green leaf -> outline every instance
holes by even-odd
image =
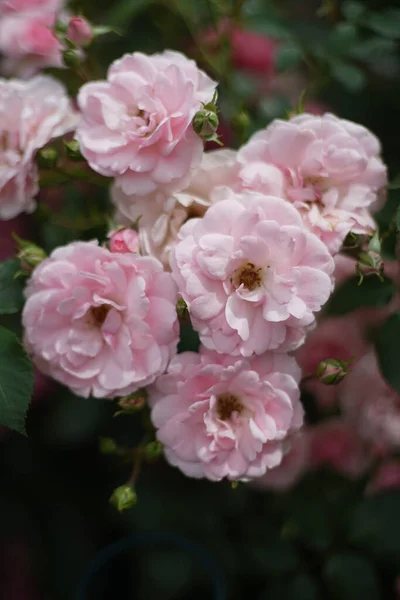
[[[386,56],[396,50],[396,43],[392,40],[376,36],[375,36],[368,39],[354,43],[347,50],[348,55],[356,59],[363,61],[375,61],[383,56]]]
[[[329,36],[327,42],[327,52],[336,55],[342,55],[347,54],[349,49],[356,43],[358,38],[357,34],[357,30],[355,26],[349,23],[339,23],[332,31]]]
[[[120,31],[114,27],[113,27],[101,25],[97,26],[93,26],[92,28],[92,32],[95,37],[97,37],[105,35],[112,33],[117,35],[121,35]]]
[[[398,352],[400,336],[400,313],[395,313],[388,318],[379,330],[376,341],[376,348],[377,356],[381,372],[391,387],[400,393],[400,378],[399,359]]]
[[[359,598],[365,600],[380,600],[382,597],[375,568],[372,562],[363,557],[353,553],[344,553],[342,554],[333,556],[329,559],[324,568],[323,576],[333,600],[354,600]]]
[[[400,174],[398,174],[390,183],[389,185],[389,189],[393,190],[397,190],[400,189]]]
[[[21,344],[16,335],[3,327],[0,327],[0,424],[15,430],[23,434],[25,433],[25,421],[26,415],[33,390],[34,378],[32,363]]]
[[[363,89],[366,83],[366,77],[363,71],[355,65],[337,60],[331,61],[331,73],[333,78],[345,87],[351,92],[355,93]]]
[[[352,0],[348,0],[342,3],[342,11],[344,16],[348,21],[357,22],[360,18],[365,12],[365,7],[362,3]]]
[[[355,509],[350,529],[350,542],[365,552],[386,567],[391,566],[397,570],[400,570],[400,521],[399,517],[400,497],[400,492],[396,491],[374,495],[365,499]]]
[[[369,13],[365,19],[363,19],[363,25],[369,28],[383,36],[393,39],[400,39],[400,9],[394,8],[389,8],[384,11]]]
[[[346,281],[335,290],[326,308],[326,312],[330,315],[337,316],[346,314],[361,307],[382,307],[387,306],[392,299],[396,291],[396,287],[391,279],[385,277],[382,283],[376,276],[370,276],[363,279],[362,285],[358,285],[358,278],[354,277]]]
[[[153,4],[154,0],[121,0],[118,3],[114,4],[108,13],[107,18],[103,20],[108,23],[112,27],[126,27],[139,13]]]
[[[276,67],[278,72],[287,71],[296,68],[299,64],[302,58],[302,52],[298,45],[293,42],[288,42],[287,44],[282,46],[278,51],[276,59]]]
[[[20,269],[20,263],[18,259],[10,259],[0,264],[0,314],[11,314],[19,312],[22,309],[24,301],[23,294],[23,285],[20,279],[16,279],[15,276]]]

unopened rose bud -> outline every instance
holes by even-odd
[[[184,299],[183,298],[179,298],[176,305],[176,309],[178,316],[178,317],[182,319],[187,317],[188,315],[188,308],[186,303]]]
[[[380,254],[381,252],[381,240],[380,240],[378,232],[376,232],[370,240],[368,246],[368,250]]]
[[[126,228],[120,228],[122,229],[111,231],[108,235],[109,240],[110,238],[109,247],[110,251],[117,253],[133,253],[138,254],[140,249],[139,238],[138,233],[132,229]]]
[[[384,263],[381,256],[376,252],[372,250],[365,252],[364,251],[359,254],[358,261],[356,265],[356,272],[359,277],[359,285],[362,283],[364,276],[372,275],[376,275],[381,280],[383,280]]]
[[[122,398],[118,401],[118,405],[121,410],[115,414],[128,413],[134,413],[139,411],[143,409],[146,403],[146,394],[145,390],[140,390],[132,394]]]
[[[81,62],[81,57],[78,51],[72,49],[68,49],[62,52],[63,60],[64,65],[69,68],[72,69],[78,68]]]
[[[72,140],[70,141],[64,141],[64,145],[67,157],[71,160],[74,161],[79,161],[83,160],[83,157],[80,151],[80,149],[79,144],[77,140]]]
[[[134,488],[131,484],[127,483],[115,489],[113,493],[110,498],[110,502],[120,513],[131,508],[137,503],[137,495]]]
[[[36,157],[39,167],[46,169],[50,169],[55,167],[57,163],[58,159],[58,153],[56,149],[51,147],[46,147],[48,148],[44,148],[38,152]]]
[[[27,273],[31,273],[35,267],[39,265],[47,256],[44,250],[32,242],[24,240],[14,233],[13,232],[13,237],[16,243],[16,245],[19,251],[17,256],[20,260],[21,268]]]
[[[327,385],[336,385],[340,383],[349,372],[347,367],[351,361],[346,362],[341,360],[333,359],[325,359],[319,363],[316,372],[316,376],[319,381]]]
[[[99,449],[102,454],[106,454],[110,455],[117,454],[118,450],[118,447],[116,443],[112,438],[102,437],[99,440]]]
[[[144,455],[147,460],[155,460],[159,458],[162,454],[163,450],[163,446],[162,443],[156,440],[147,444],[144,448]]]
[[[88,45],[93,39],[93,34],[92,29],[88,22],[82,17],[77,16],[70,19],[66,33],[66,37],[71,41],[78,47],[84,47]]]
[[[219,120],[216,112],[205,107],[201,110],[196,113],[193,119],[193,127],[195,132],[205,141],[211,141],[215,139],[219,123]]]

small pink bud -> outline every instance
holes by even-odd
[[[341,382],[348,373],[349,372],[347,368],[350,361],[346,362],[341,360],[333,359],[325,359],[319,363],[318,368],[317,366],[316,376],[319,381],[327,385],[336,385]]]
[[[93,33],[91,27],[87,21],[84,18],[76,16],[78,17],[72,17],[69,22],[68,28],[66,33],[66,37],[74,43],[78,47],[83,47],[88,45],[92,41],[93,37]]]
[[[139,253],[139,237],[137,232],[131,229],[127,228],[123,228],[121,229],[112,231],[108,234],[109,240],[110,238],[109,247],[111,252],[122,253]]]

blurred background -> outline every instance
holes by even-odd
[[[353,429],[344,431],[336,402],[320,402],[318,390],[306,388],[303,397],[309,427],[324,432],[301,449],[280,477],[254,485],[205,482],[187,479],[160,459],[143,464],[136,486],[138,501],[134,508],[120,515],[108,502],[111,492],[128,478],[132,465],[109,452],[99,438],[112,438],[122,448],[132,448],[142,439],[142,415],[124,415],[113,418],[115,406],[108,401],[75,398],[71,393],[37,374],[34,397],[28,417],[27,438],[4,429],[0,430],[0,597],[9,600],[104,600],[117,598],[145,600],[237,600],[251,595],[256,600],[400,600],[400,439],[390,451],[391,475],[379,478],[376,459],[351,467],[360,452]],[[400,147],[400,9],[395,1],[274,0],[80,0],[69,3],[71,12],[84,14],[93,24],[112,26],[116,30],[93,44],[88,54],[86,68],[93,78],[103,78],[110,63],[126,52],[140,51],[151,53],[169,48],[183,51],[219,82],[220,132],[224,146],[237,148],[256,130],[299,109],[319,114],[328,111],[363,124],[380,138],[393,185],[378,222],[385,233],[385,255],[395,268],[396,233],[391,225],[399,199]],[[0,261],[16,256],[11,231],[40,243],[47,251],[72,240],[106,236],[110,207],[106,190],[75,183],[41,190],[40,209],[35,215],[0,223]],[[353,287],[327,308],[336,318],[352,312]],[[49,70],[65,82],[72,94],[82,84],[74,72]],[[19,314],[1,317],[0,323],[19,333]],[[197,345],[189,329],[184,348]],[[380,318],[377,311],[368,316],[368,328]],[[339,335],[346,351],[346,324]],[[22,294],[17,280],[13,294]]]

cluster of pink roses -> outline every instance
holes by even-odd
[[[375,228],[372,212],[379,206],[386,183],[386,169],[380,157],[380,142],[364,127],[327,114],[317,117],[305,114],[274,122],[237,151],[225,149],[204,153],[203,141],[191,125],[196,114],[214,101],[217,84],[187,58],[178,52],[167,51],[150,56],[135,52],[112,63],[106,80],[83,84],[77,99],[79,112],[74,110],[62,87],[54,79],[38,76],[26,82],[0,80],[1,134],[0,216],[5,219],[34,209],[39,180],[34,160],[36,151],[55,137],[74,130],[82,154],[94,172],[113,178],[111,197],[121,229],[111,232],[108,247],[92,242],[75,242],[56,250],[35,269],[27,286],[23,318],[25,344],[39,368],[80,395],[113,398],[147,388],[153,423],[168,460],[189,476],[236,480],[260,477],[282,462],[304,420],[299,387],[301,371],[291,353],[303,346],[319,312],[334,289],[335,256],[348,232],[371,234]],[[199,353],[177,353],[179,322],[175,306],[182,299],[201,342]],[[365,458],[360,453],[348,467],[355,472]],[[15,109],[10,119],[9,104]]]

